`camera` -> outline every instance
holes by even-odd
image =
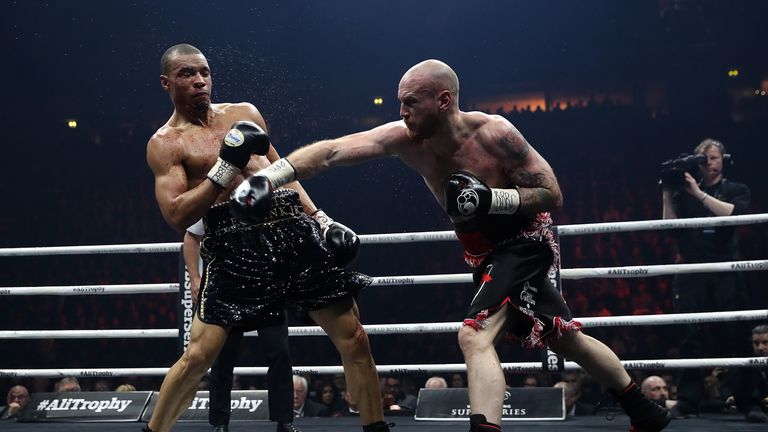
[[[708,157],[703,154],[689,155],[691,154],[682,154],[677,158],[666,161],[661,164],[661,184],[665,187],[674,188],[678,188],[683,186],[685,182],[685,171],[696,176],[697,166],[708,163]]]

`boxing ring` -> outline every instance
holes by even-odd
[[[639,278],[688,273],[768,271],[768,259],[712,263],[559,269],[559,277],[563,280],[594,278]],[[768,222],[768,214],[569,225],[558,226],[555,230],[558,237],[638,231],[742,225]],[[744,321],[768,321],[768,309],[719,312],[593,317],[577,317],[585,329],[604,327],[635,326],[662,326]],[[180,293],[180,283],[146,284],[0,287],[0,296],[54,295],[59,296],[79,296],[129,294]],[[113,254],[180,253],[181,243],[152,243],[145,244],[16,248],[0,248],[0,257]],[[49,330],[0,330],[0,339],[181,338],[180,329]],[[58,378],[67,376],[88,377],[162,376],[168,371],[167,367],[144,368],[0,369],[0,377],[11,378],[41,377]],[[627,370],[729,367],[768,367],[768,358],[747,357],[743,358],[721,358],[621,360]],[[620,416],[612,423],[599,416],[571,418],[564,422],[527,422],[523,425],[508,425],[509,430],[516,427],[528,430],[625,430],[629,420]],[[764,425],[746,424],[740,416],[716,416],[672,422],[667,430],[764,430]],[[364,326],[369,336],[400,334],[456,333],[462,324],[458,322],[429,323],[377,324]],[[469,284],[473,281],[470,273],[451,274],[383,276],[375,277],[372,286]],[[361,243],[368,245],[403,243],[457,241],[452,230],[412,233],[359,235]],[[463,363],[446,364],[399,364],[377,365],[378,373],[442,373],[467,371]],[[359,430],[358,419],[299,419],[296,424],[306,431],[335,430]],[[397,431],[420,430],[467,430],[467,422],[416,422],[412,419],[396,417]],[[503,362],[504,372],[546,372],[542,362]],[[72,425],[9,423],[5,430],[71,430]],[[305,366],[294,366],[294,371],[299,374],[322,375],[342,373],[342,366]],[[324,336],[322,329],[314,326],[289,327],[289,336]],[[234,373],[242,375],[266,375],[267,367],[236,367]],[[273,430],[271,422],[244,426],[233,425],[234,430]],[[180,423],[174,430],[208,430],[208,424]],[[110,424],[108,430],[138,430],[137,423],[129,425]],[[79,423],[76,430],[105,430],[103,426]],[[565,361],[563,370],[580,369],[576,363]],[[245,336],[255,336],[257,332],[249,332]]]

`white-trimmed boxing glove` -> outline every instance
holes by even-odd
[[[233,124],[231,128],[222,141],[219,156],[217,161],[207,175],[212,182],[222,188],[227,188],[229,184],[242,170],[247,164],[252,154],[264,155],[268,152],[270,145],[269,138],[265,131],[254,122],[246,121],[240,121]]]
[[[336,222],[321,210],[319,209],[310,216],[318,222],[321,229],[321,233],[326,242],[334,253],[338,266],[345,267],[351,263],[356,257],[359,251],[360,240],[354,231],[348,227],[340,223]]]
[[[517,189],[509,189],[491,188],[472,174],[462,171],[450,174],[445,193],[445,204],[447,213],[452,217],[469,218],[484,214],[514,214],[518,211],[520,204],[520,195]]]

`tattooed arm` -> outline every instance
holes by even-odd
[[[517,213],[532,216],[540,212],[554,211],[561,207],[563,198],[557,180],[551,167],[545,159],[531,146],[517,129],[507,121],[503,119],[492,123],[501,124],[495,127],[497,139],[492,154],[500,159],[504,176],[517,186],[520,196],[520,206]]]

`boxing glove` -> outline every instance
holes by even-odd
[[[517,189],[503,189],[491,188],[472,174],[461,171],[450,175],[445,190],[445,204],[447,213],[452,217],[459,218],[470,218],[486,214],[516,214],[520,204],[520,197]]]
[[[251,224],[260,223],[268,218],[271,207],[271,196],[274,189],[295,180],[295,170],[287,159],[283,158],[247,178],[234,190],[230,196],[229,208],[232,215],[243,222]]]
[[[312,216],[320,226],[322,236],[334,254],[338,267],[345,267],[351,263],[357,257],[360,242],[358,237],[354,231],[348,227],[340,223],[336,222],[321,210],[317,210]]]
[[[269,138],[265,131],[254,122],[246,121],[235,122],[222,141],[218,160],[208,174],[209,179],[222,188],[226,188],[234,177],[246,166],[252,154],[264,155],[268,152],[270,145]]]

